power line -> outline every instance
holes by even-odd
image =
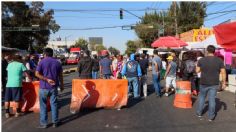
[[[96,27],[80,28],[61,28],[58,30],[89,30],[104,29],[118,28],[122,27],[133,26],[137,24],[129,24],[127,25],[112,26],[102,27]],[[29,31],[33,31],[32,28],[33,27],[3,27],[3,31],[23,31],[21,32]],[[44,29],[40,28],[34,31],[48,30],[49,29]]]
[[[81,10],[75,9],[52,9],[56,12],[110,12],[119,11],[119,9],[79,9]],[[132,11],[139,11],[154,10],[168,10],[166,9],[162,9],[150,8],[147,8],[143,9],[127,9],[125,10]],[[52,10],[50,9],[44,9],[47,10]]]
[[[234,2],[228,2],[230,1],[226,2],[221,2],[223,1],[219,2],[213,2],[212,4],[208,4],[206,5],[207,7],[212,6],[225,4],[236,3]],[[210,3],[211,3],[211,2],[210,1]]]
[[[110,16],[112,17],[90,17],[76,16],[55,16],[53,17],[62,18],[68,18],[81,19],[79,18],[88,19],[93,19],[106,18],[104,19],[108,18],[106,19],[110,18],[113,19],[117,17],[118,16],[114,17]],[[126,19],[137,19],[135,17],[129,16],[130,17],[126,17]]]
[[[121,8],[121,10],[122,10],[138,18],[142,20],[142,18],[131,12],[127,10]]]
[[[89,12],[81,12],[79,13],[92,14],[100,15],[113,16],[119,16],[117,15],[104,13]]]
[[[105,29],[118,28],[126,26],[132,26],[137,24],[130,24],[128,25],[114,26],[102,27],[98,27],[84,28],[63,28],[58,30],[90,30],[101,29]]]
[[[222,11],[216,12],[208,13],[206,16],[218,14],[230,12],[235,12],[236,10],[228,10],[226,11]]]
[[[207,21],[212,20],[218,18],[222,16],[228,15],[229,14],[234,12],[229,12],[215,17],[210,18],[204,21]]]
[[[217,2],[209,2],[209,3],[205,5],[208,7],[214,4],[215,3]]]
[[[218,12],[220,12],[232,7],[235,5],[236,5],[236,3],[232,5],[230,5],[222,9],[217,11]],[[227,14],[227,13],[226,12],[226,14]],[[220,16],[221,16],[221,15],[220,14]],[[211,18],[210,17],[210,19],[211,19]]]

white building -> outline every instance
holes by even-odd
[[[56,49],[61,48],[68,48],[73,45],[74,45],[76,41],[49,41],[47,46],[45,47],[49,47],[56,50]]]

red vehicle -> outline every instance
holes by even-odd
[[[79,54],[81,50],[79,49],[81,48],[71,48],[70,50],[70,54],[68,59],[66,60],[66,64],[77,64],[79,60]]]

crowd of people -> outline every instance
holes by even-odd
[[[137,54],[133,53],[128,56],[130,57],[125,57],[121,55],[110,56],[108,51],[103,51],[100,56],[95,55],[91,56],[88,50],[81,51],[77,69],[79,79],[96,79],[100,78],[107,79],[128,79],[128,93],[129,97],[133,96],[134,99],[138,99],[142,96],[145,99],[148,95],[148,90],[147,83],[149,70],[151,70],[153,86],[156,96],[160,99],[163,95],[168,97],[171,94],[175,92],[176,86],[176,81],[179,80],[190,81],[191,85],[192,93],[197,96],[200,94],[199,99],[199,104],[197,110],[197,115],[201,118],[205,98],[208,93],[209,99],[209,120],[214,120],[215,116],[215,96],[220,83],[222,88],[224,88],[226,83],[226,75],[224,63],[220,58],[214,56],[215,46],[208,46],[206,56],[200,51],[191,51],[183,54],[182,60],[179,59],[179,55],[174,51],[159,55],[158,50],[154,50],[152,57],[146,54]],[[27,56],[23,57],[19,55],[6,55],[2,62],[2,74],[3,92],[5,96],[5,108],[6,112],[5,114],[6,118],[10,118],[9,106],[11,101],[16,101],[16,112],[15,117],[19,117],[21,112],[19,105],[22,95],[22,81],[29,82],[33,80],[40,80],[40,90],[39,94],[40,106],[40,124],[39,128],[47,128],[47,108],[46,110],[47,99],[49,96],[51,106],[53,127],[57,127],[59,122],[58,117],[58,110],[57,97],[58,93],[57,89],[59,86],[63,92],[64,87],[62,71],[62,65],[57,59],[53,58],[53,50],[50,48],[45,48],[43,57],[38,57],[35,55]],[[161,79],[166,83],[163,89],[161,85]],[[221,80],[219,79],[219,75],[222,75]]]

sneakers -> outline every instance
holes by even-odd
[[[10,117],[10,114],[9,113],[5,113],[5,117],[8,118]]]
[[[40,125],[36,128],[42,129],[46,129],[47,127],[47,125]]]
[[[132,95],[132,93],[130,93],[129,92],[128,97],[131,97]]]
[[[196,115],[197,117],[201,118],[202,116],[203,115],[197,114]]]
[[[59,127],[58,126],[58,124],[57,123],[53,123],[52,127],[55,128]]]
[[[210,122],[214,121],[214,119],[208,119],[209,123]]]
[[[165,93],[165,96],[168,97],[170,95],[167,93]]]
[[[18,117],[22,115],[21,113],[17,113],[16,112],[15,117]]]
[[[53,123],[52,126],[53,128],[57,128],[61,123],[59,120],[57,123]]]
[[[215,119],[215,117],[212,118],[207,120],[210,122],[214,121]]]

